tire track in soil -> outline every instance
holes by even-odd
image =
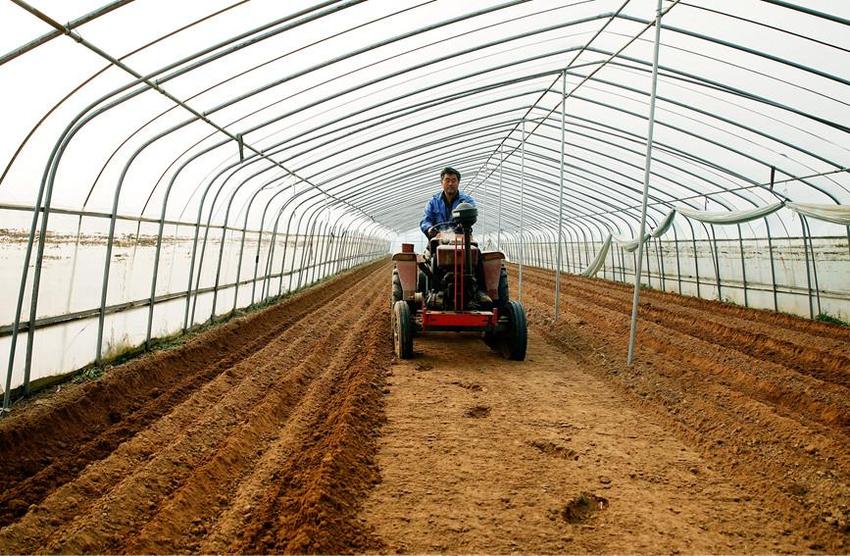
[[[121,444],[160,418],[204,384],[248,355],[318,307],[344,292],[350,285],[345,278],[356,280],[368,273],[369,269],[358,269],[330,281],[321,288],[301,292],[261,312],[229,322],[176,349],[154,353],[142,359],[114,368],[100,381],[68,387],[56,400],[49,401],[44,410],[0,421],[0,453],[4,454],[5,471],[0,478],[0,527],[12,522],[57,487],[71,480],[90,463],[105,458]]]
[[[739,481],[744,489],[765,501],[765,511],[788,520],[806,533],[810,550],[844,551],[850,540],[850,462],[846,449],[849,389],[835,382],[821,382],[800,373],[801,361],[765,361],[721,344],[714,344],[715,336],[710,329],[701,337],[693,325],[680,332],[681,319],[651,322],[639,315],[638,349],[634,368],[625,367],[631,297],[616,294],[624,289],[619,285],[568,276],[562,277],[561,322],[553,323],[550,316],[554,299],[554,272],[539,269],[523,270],[530,283],[525,299],[532,325],[561,350],[582,357],[589,370],[630,393],[641,406],[670,423],[670,427]],[[779,324],[781,334],[803,347],[815,337],[835,339],[849,336],[845,329],[825,330],[823,324],[703,301],[650,291],[641,298],[665,312],[677,314],[680,305],[690,308],[704,306],[702,312],[690,313],[694,322],[709,321],[722,324],[727,315],[749,321],[754,329],[740,332],[773,336]],[[830,390],[832,397],[820,398],[822,390]],[[783,403],[786,395],[797,403]],[[824,351],[825,340],[817,344]],[[810,416],[813,408],[821,414]]]
[[[387,265],[384,261],[345,275],[253,317],[247,333],[268,331],[255,341],[241,342],[246,347],[219,361],[220,371],[142,431],[125,441],[107,457],[91,463],[77,478],[54,491],[17,522],[0,530],[0,549],[4,552],[60,551],[85,552],[155,551],[171,552],[193,546],[185,535],[174,534],[180,528],[201,539],[207,535],[204,521],[228,504],[225,494],[240,476],[232,472],[248,468],[261,456],[264,447],[313,386],[315,377],[331,369],[348,368],[348,374],[332,373],[329,381],[344,392],[336,398],[348,419],[356,422],[341,432],[329,429],[327,434],[335,434],[334,449],[348,456],[355,476],[361,465],[374,476],[369,467],[369,432],[380,424],[380,393],[383,369],[391,352],[383,325],[357,357],[360,367],[327,366],[326,358],[345,364],[352,350],[339,350],[334,338],[360,339],[346,328],[356,320],[357,301],[364,299],[359,331],[389,317],[385,309]],[[317,509],[335,517],[336,530],[327,531],[331,539],[357,537],[344,534],[347,529],[355,530],[345,512],[326,507],[324,496],[318,504],[301,512],[291,525],[296,533]],[[356,491],[371,485],[371,481],[346,481],[349,506],[355,508]],[[215,349],[223,343],[215,330],[196,339],[193,343],[212,343]],[[268,312],[282,317],[280,326],[270,318],[263,322]],[[358,442],[351,443],[349,429],[359,432]],[[328,498],[335,501],[340,494],[333,491]],[[329,542],[321,534],[313,542]],[[323,490],[312,483],[310,489]],[[181,539],[188,544],[173,544]]]

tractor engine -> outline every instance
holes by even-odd
[[[426,307],[435,310],[465,310],[476,288],[474,271],[470,274],[465,271],[465,246],[459,241],[463,237],[458,235],[451,243],[434,245],[435,260],[433,276],[434,282],[426,299]],[[477,245],[471,244],[469,250],[471,269],[477,268],[480,254]],[[457,289],[455,275],[463,277],[463,281],[457,280]]]

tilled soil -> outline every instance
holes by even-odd
[[[385,261],[362,267],[302,292],[263,311],[232,321],[173,350],[159,352],[113,369],[98,381],[64,387],[58,394],[31,402],[0,422],[0,553],[369,552],[846,552],[850,538],[850,406],[850,329],[654,291],[643,292],[635,366],[624,365],[632,290],[601,280],[562,278],[560,321],[552,322],[553,273],[524,268],[523,299],[531,324],[528,360],[502,361],[477,338],[452,334],[416,337],[412,361],[393,361],[389,321],[389,265]]]
[[[8,553],[340,552],[380,546],[354,519],[360,497],[380,477],[372,459],[383,416],[383,381],[393,348],[387,334],[389,283],[386,261],[353,271],[258,313],[230,323],[172,351],[161,352],[110,371],[102,380],[65,389],[56,398],[31,406],[0,423],[0,451],[3,455],[1,552]]]

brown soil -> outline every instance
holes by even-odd
[[[174,350],[160,352],[113,369],[97,382],[66,386],[58,394],[18,409],[0,423],[0,553],[370,552],[847,552],[850,539],[850,329],[658,292],[643,292],[636,365],[624,365],[632,290],[619,284],[570,277],[562,280],[561,320],[552,322],[553,273],[525,268],[522,297],[532,325],[526,362],[504,361],[474,337],[450,334],[416,337],[412,361],[393,361],[389,324],[389,265],[381,261],[342,275],[267,309],[215,329]]]

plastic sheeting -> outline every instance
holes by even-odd
[[[6,245],[0,259],[7,294],[0,299],[0,326],[57,320],[148,300],[180,295],[185,323],[189,298],[210,290],[210,307],[198,306],[198,320],[267,295],[270,277],[287,275],[315,258],[315,241],[343,237],[391,243],[415,228],[427,200],[439,187],[439,170],[449,164],[462,172],[461,186],[481,207],[476,236],[494,242],[523,228],[553,237],[561,230],[573,241],[596,246],[612,232],[620,238],[638,227],[642,202],[650,91],[657,85],[647,223],[659,231],[672,206],[712,212],[748,211],[780,200],[805,205],[850,205],[850,2],[822,0],[816,4],[753,0],[719,3],[712,0],[665,1],[658,15],[656,0],[489,1],[211,0],[205,2],[68,0],[64,2],[0,2],[0,121],[0,218]],[[138,340],[137,324],[102,319],[98,326],[56,332],[87,355]],[[802,232],[791,211],[780,211],[734,227],[718,227],[718,239],[792,238]],[[33,354],[39,373],[55,370],[53,363],[39,364],[39,331],[8,359],[17,376]],[[835,234],[835,209],[817,209],[832,220],[806,222],[806,234],[824,237]],[[708,240],[707,227],[680,220],[679,239]],[[312,247],[282,261],[292,237]],[[652,72],[655,28],[661,34],[657,81]],[[174,332],[171,316],[154,334]],[[239,282],[256,277],[259,287],[239,287]],[[234,283],[226,300],[217,292]],[[10,348],[0,337],[0,356]]]
[[[850,226],[850,205],[832,205],[788,202],[786,206],[799,214],[809,217],[845,226]]]
[[[778,202],[770,205],[749,210],[727,211],[723,212],[715,211],[701,211],[681,207],[671,210],[665,217],[660,224],[644,236],[644,243],[652,238],[657,238],[666,233],[673,224],[677,212],[686,217],[705,223],[717,225],[733,225],[745,223],[765,217],[786,207],[802,215],[824,221],[846,226],[850,226],[850,205],[833,205]],[[612,239],[627,252],[635,252],[639,246],[638,238],[629,238],[614,234],[608,234],[594,259],[585,270],[579,273],[583,276],[595,276],[604,264]]]
[[[598,251],[594,259],[585,270],[580,273],[583,277],[590,277],[595,276],[604,264],[606,258],[612,241],[612,235],[609,235],[603,243],[603,244]]]
[[[762,218],[777,211],[784,206],[783,201],[765,206],[747,210],[723,211],[716,211],[712,212],[706,211],[700,211],[683,207],[678,207],[677,211],[685,216],[702,222],[721,225],[740,224]]]

